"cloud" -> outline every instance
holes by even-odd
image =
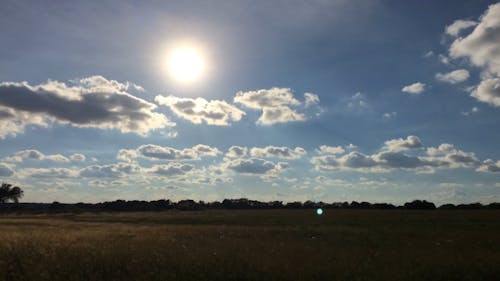
[[[286,147],[266,146],[268,147],[255,147],[250,150],[250,154],[254,157],[271,158],[293,159],[297,159],[302,157],[303,155],[307,154],[306,150],[300,147],[293,149]]]
[[[405,86],[402,88],[402,92],[404,92],[412,94],[420,94],[423,92],[424,92],[426,84],[419,82],[417,82],[410,85]]]
[[[460,70],[455,70],[448,73],[437,73],[435,77],[436,77],[437,80],[445,82],[452,84],[455,84],[467,80],[470,76],[468,71],[464,69],[458,69]]]
[[[460,188],[464,187],[464,185],[459,183],[449,182],[443,182],[439,184],[439,187],[448,188]]]
[[[318,105],[320,101],[319,96],[317,94],[309,93],[304,93],[305,102],[305,106],[308,107],[314,105]]]
[[[29,149],[31,150],[25,150],[19,151],[15,153],[11,156],[5,158],[5,161],[14,162],[22,162],[26,160],[48,160],[56,162],[68,162],[71,160],[66,157],[60,154],[46,155],[37,150]]]
[[[500,2],[489,6],[485,13],[479,18],[479,22],[472,31],[462,37],[459,37],[454,40],[449,48],[450,57],[455,59],[466,58],[471,65],[482,68],[483,72],[481,76],[482,80],[476,88],[471,91],[471,96],[482,102],[487,103],[496,107],[500,107],[500,12]]]
[[[500,161],[494,162],[494,161],[490,159],[486,159],[488,160],[483,161],[479,167],[478,166],[477,171],[481,172],[500,173]]]
[[[134,163],[114,163],[116,164],[102,165],[95,165],[89,166],[84,168],[79,171],[79,176],[83,177],[94,178],[115,178],[133,174],[141,172],[141,167]]]
[[[193,170],[194,170],[194,166],[189,164],[179,163],[175,162],[173,163],[169,163],[165,165],[155,165],[149,169],[145,170],[150,173],[151,173],[165,177],[173,177],[185,175],[187,173]]]
[[[472,114],[478,113],[481,110],[477,107],[472,107],[470,111],[466,111],[460,112],[463,114],[461,115],[468,116]]]
[[[323,171],[334,171],[350,169],[367,168],[373,167],[377,164],[371,157],[361,153],[355,151],[347,154],[341,157],[338,157],[334,155],[324,155],[311,158],[311,163],[315,165],[316,170]]]
[[[262,114],[256,123],[264,125],[272,125],[278,123],[283,123],[301,121],[305,121],[306,119],[305,115],[294,110],[291,107],[302,105],[298,100],[294,98],[292,91],[288,88],[272,88],[267,90],[263,89],[255,91],[242,92],[238,92],[234,98],[234,103],[240,103],[249,108],[262,111]],[[311,99],[312,95],[308,97]]]
[[[66,168],[26,168],[19,171],[20,177],[23,178],[49,179],[50,178],[76,178],[80,175],[77,170]]]
[[[472,91],[471,96],[475,98],[480,101],[490,104],[496,107],[500,107],[500,78],[495,78],[491,79],[486,79],[480,82],[476,89]]]
[[[385,142],[383,147],[382,150],[395,152],[404,151],[410,149],[419,148],[423,147],[423,144],[419,138],[415,136],[411,135],[406,138],[407,139],[401,139],[403,138],[389,140]]]
[[[486,68],[490,72],[499,76],[500,74],[500,3],[490,5],[488,9],[480,18],[480,22],[471,33],[464,37],[457,38],[452,44],[449,50],[450,56],[454,58],[459,58],[463,57],[468,58],[473,65]]]
[[[247,154],[247,150],[249,150],[245,147],[235,146],[231,146],[228,150],[228,151],[225,155],[226,157],[233,158],[241,158],[246,156]]]
[[[225,101],[221,100],[214,100],[208,101],[202,98],[198,98],[194,99],[190,98],[181,98],[170,95],[166,97],[161,95],[155,96],[155,102],[161,105],[166,106],[177,116],[196,124],[200,124],[204,121],[207,125],[228,126],[230,121],[240,121],[245,112],[233,105],[229,104]]]
[[[434,56],[435,55],[433,51],[431,50],[422,55],[423,58],[429,58]]]
[[[154,160],[198,160],[202,157],[209,156],[216,156],[221,153],[217,148],[216,148],[201,144],[196,145],[191,148],[187,148],[180,150],[173,148],[160,146],[152,144],[140,145],[137,149],[122,149],[118,151],[117,159],[123,161],[127,161],[129,162],[139,157]]]
[[[211,147],[207,145],[201,144],[199,144],[192,147],[193,150],[196,151],[199,156],[210,156],[214,157],[222,153],[215,147]]]
[[[11,165],[4,163],[0,163],[0,177],[9,177],[13,175],[14,175],[14,171]]]
[[[383,117],[387,119],[395,118],[397,116],[397,112],[387,112],[383,114]]]
[[[465,152],[457,149],[451,144],[444,143],[440,145],[436,148],[432,147],[427,148],[427,153],[428,157],[426,159],[452,168],[469,167],[475,166],[480,163],[478,159],[474,153],[469,152]]]
[[[72,161],[81,162],[85,161],[86,159],[85,155],[77,153],[70,155],[69,159]]]
[[[442,144],[437,147],[430,147],[423,151],[424,155],[419,156],[410,154],[406,154],[406,150],[424,147],[419,138],[415,136],[409,136],[405,139],[400,138],[386,141],[380,151],[372,155],[368,155],[355,151],[349,153],[341,156],[333,155],[323,155],[311,158],[311,162],[317,171],[329,171],[352,170],[363,172],[387,172],[395,169],[414,170],[417,172],[432,172],[436,169],[447,169],[475,167],[481,163],[473,153],[466,152],[456,149],[452,144]]]
[[[477,22],[468,20],[455,20],[452,24],[446,27],[446,34],[447,34],[454,37],[458,36],[461,31],[463,30],[474,26],[477,25]]]
[[[386,152],[381,152],[377,154],[372,157],[376,162],[376,163],[384,168],[399,168],[414,169],[420,167],[430,166],[434,166],[433,163],[422,159],[422,158],[407,155],[401,152],[385,151]]]
[[[346,151],[340,146],[333,146],[321,145],[316,151],[320,154],[322,155],[327,154],[342,154]]]
[[[25,127],[29,125],[46,126],[52,123],[67,124],[78,127],[84,127],[104,129],[115,129],[125,133],[134,133],[143,135],[152,130],[176,125],[164,115],[153,111],[157,106],[127,92],[129,85],[112,80],[108,80],[101,76],[93,76],[76,81],[72,85],[50,80],[45,83],[33,86],[25,82],[0,82],[0,138],[4,138],[8,135],[15,135],[24,131]]]
[[[358,146],[351,143],[345,146],[344,147],[344,148],[349,150],[353,150],[357,148],[358,148]]]
[[[224,167],[238,173],[248,175],[271,175],[277,173],[283,169],[288,168],[288,163],[276,163],[262,159],[256,158],[243,159],[239,158],[241,159],[236,159],[228,161],[229,162],[224,163]]]

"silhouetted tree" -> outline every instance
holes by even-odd
[[[438,208],[441,209],[456,209],[456,206],[453,204],[445,204],[443,205],[442,205]]]
[[[20,187],[14,186],[10,185],[12,184],[2,183],[1,187],[0,188],[0,203],[5,203],[9,201],[14,201],[12,202],[18,203],[19,199],[23,196],[23,192]]]
[[[404,206],[407,209],[434,209],[436,208],[434,203],[426,201],[427,200],[413,200],[415,201],[405,203]]]

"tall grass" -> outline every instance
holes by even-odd
[[[320,217],[307,210],[259,210],[253,211],[226,211],[96,214],[20,216],[0,216],[0,279],[7,280],[226,280],[500,280],[500,212],[492,210],[464,211],[333,210]]]

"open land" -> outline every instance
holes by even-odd
[[[352,210],[332,209],[319,216],[312,210],[227,210],[101,213],[14,215],[0,215],[0,280],[244,280],[475,280],[500,280],[500,210]]]

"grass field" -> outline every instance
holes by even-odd
[[[53,215],[0,215],[0,280],[20,280],[472,280],[500,280],[500,210],[447,211],[375,210],[327,210],[323,216],[316,216],[313,210],[215,210],[194,212],[67,214]]]

